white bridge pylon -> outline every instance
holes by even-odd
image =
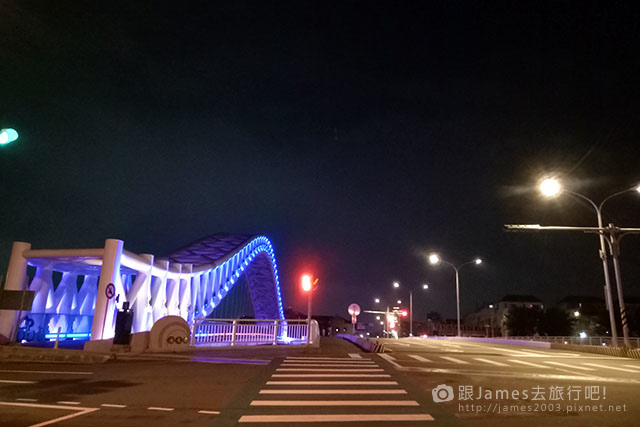
[[[60,326],[63,337],[106,339],[114,337],[116,313],[128,302],[133,313],[132,333],[149,331],[156,321],[167,315],[181,316],[191,325],[196,318],[203,318],[210,314],[220,303],[243,274],[247,275],[256,318],[284,319],[284,315],[274,249],[266,236],[247,236],[238,244],[221,253],[218,247],[215,257],[208,254],[206,245],[217,239],[216,235],[197,243],[198,252],[186,252],[161,260],[149,254],[136,254],[125,250],[123,240],[107,239],[104,248],[92,249],[50,249],[32,250],[30,243],[14,242],[5,285],[6,290],[34,290],[35,297],[31,313],[0,310],[0,334],[10,337],[20,328],[25,329],[25,316],[40,321],[45,336],[55,334]],[[35,267],[34,279],[28,285],[27,266]],[[62,276],[54,292],[54,271]],[[195,262],[176,262],[188,258]]]

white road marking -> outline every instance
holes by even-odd
[[[63,405],[80,405],[81,402],[73,401],[59,401],[56,403]]]
[[[595,369],[566,364],[560,362],[548,361],[544,361],[544,363],[565,367],[565,368],[578,369],[588,371],[594,371]]]
[[[73,375],[92,375],[94,372],[71,371],[43,371],[21,370],[0,370],[0,372],[13,373],[17,373],[40,374],[52,374]]]
[[[391,376],[388,374],[340,374],[324,373],[322,374],[274,374],[271,376],[275,378],[296,377],[318,378],[327,377],[359,377],[366,378],[364,377],[371,378],[388,378]]]
[[[197,412],[201,414],[211,414],[215,415],[220,414],[220,411],[215,411],[201,410]]]
[[[16,401],[30,402],[34,402],[38,401],[38,399],[26,398],[17,398]]]
[[[347,369],[339,368],[335,369],[329,368],[291,368],[285,367],[287,368],[277,368],[276,371],[284,371],[321,372],[360,372],[364,373],[369,372],[384,372],[384,369],[378,368],[369,368],[365,369],[361,368],[355,369]]]
[[[637,371],[633,370],[624,368],[608,366],[606,365],[601,365],[593,363],[582,363],[585,365],[592,366],[592,367],[608,369],[620,371],[625,372],[636,373],[640,373]]]
[[[329,357],[305,357],[293,356],[289,356],[285,358],[288,360],[332,360],[349,361],[353,361],[353,359],[349,357],[350,358]]]
[[[490,364],[497,366],[501,366],[505,367],[509,366],[508,364],[504,364],[504,363],[493,361],[488,359],[480,358],[472,358],[475,360]]]
[[[410,357],[421,362],[425,362],[430,363],[431,361],[431,360],[418,355],[409,355],[409,357]]]
[[[303,389],[284,389],[280,390],[274,389],[268,389],[259,391],[259,394],[407,394],[406,390],[400,389],[330,389],[313,389],[309,390]]]
[[[158,407],[149,407],[146,409],[150,410],[161,411],[174,411],[174,408]]]
[[[291,407],[296,406],[419,406],[419,402],[412,400],[255,400],[251,402],[250,406],[287,406]]]
[[[117,408],[124,408],[128,405],[118,404],[110,404],[105,403],[101,404],[102,407]]]
[[[385,354],[382,353],[377,355],[386,360],[393,365],[398,368],[399,367],[401,367],[401,365],[395,361],[397,360],[392,356]]]
[[[0,383],[13,384],[34,384],[37,382],[35,381],[16,380],[0,380]]]
[[[639,370],[640,372],[640,366],[634,365],[622,365],[624,366],[632,369]]]
[[[9,406],[27,407],[31,408],[48,409],[55,409],[76,411],[74,413],[49,420],[36,424],[29,426],[32,427],[41,427],[52,424],[72,418],[90,413],[99,410],[99,408],[91,408],[71,406],[49,405],[30,403],[6,402],[0,402],[0,405]]]
[[[459,364],[468,364],[470,363],[456,358],[445,356],[440,356],[440,358]]]
[[[292,381],[285,380],[283,381],[267,381],[265,385],[399,385],[396,381],[334,381]]]
[[[296,363],[283,363],[280,367],[346,367],[353,368],[357,367],[368,368],[374,368],[379,366],[375,363],[359,364],[340,364],[308,363],[304,363],[300,364]]]
[[[408,347],[411,345],[409,344],[397,342],[389,342],[388,345],[394,345]]]
[[[547,366],[539,364],[523,361],[512,359],[507,359],[511,362],[534,367],[538,368],[547,369],[552,369],[548,366]]]
[[[349,356],[354,359],[363,359],[361,355],[357,353],[348,353]]]
[[[255,423],[259,422],[268,423],[282,423],[286,422],[290,423],[299,422],[359,422],[368,421],[372,422],[381,421],[433,421],[433,417],[428,414],[326,414],[305,414],[301,415],[245,415],[240,418],[238,422],[243,423]]]

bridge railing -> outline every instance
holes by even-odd
[[[310,329],[306,319],[283,320],[279,319],[194,319],[191,336],[191,346],[218,346],[299,344],[315,344],[319,338],[319,329],[316,321],[312,320]]]
[[[573,336],[510,336],[505,338],[507,339],[533,341],[538,341],[556,343],[565,344],[582,345],[611,346],[611,337],[584,337],[584,338]],[[640,348],[640,337],[629,338],[630,343],[633,348]],[[620,343],[622,340],[620,337],[619,339]]]

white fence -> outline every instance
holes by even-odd
[[[311,321],[311,335],[308,334],[309,328],[306,319],[285,320],[255,319],[195,319],[192,327],[191,346],[224,346],[247,345],[262,345],[269,344],[273,345],[286,344],[317,344],[319,337],[318,323],[314,320]]]
[[[556,343],[565,344],[582,345],[611,346],[611,337],[588,337],[582,338],[574,336],[509,336],[504,339],[522,340],[529,341],[538,341]],[[629,339],[632,348],[640,348],[640,338],[634,337]],[[618,336],[618,344],[623,345],[623,338]]]

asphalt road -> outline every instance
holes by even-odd
[[[404,339],[386,342],[392,352],[383,354],[364,354],[346,342],[326,339],[322,348],[305,350],[263,349],[195,354],[187,356],[160,356],[111,361],[99,364],[3,363],[0,367],[0,426],[177,426],[248,426],[283,425],[291,426],[364,425],[399,426],[497,425],[630,426],[638,425],[640,414],[636,396],[640,385],[640,361],[559,351],[434,340]],[[451,395],[446,387],[440,387],[438,396],[445,402],[434,402],[432,390],[441,384],[451,387]],[[601,405],[607,412],[593,412],[593,405]]]

